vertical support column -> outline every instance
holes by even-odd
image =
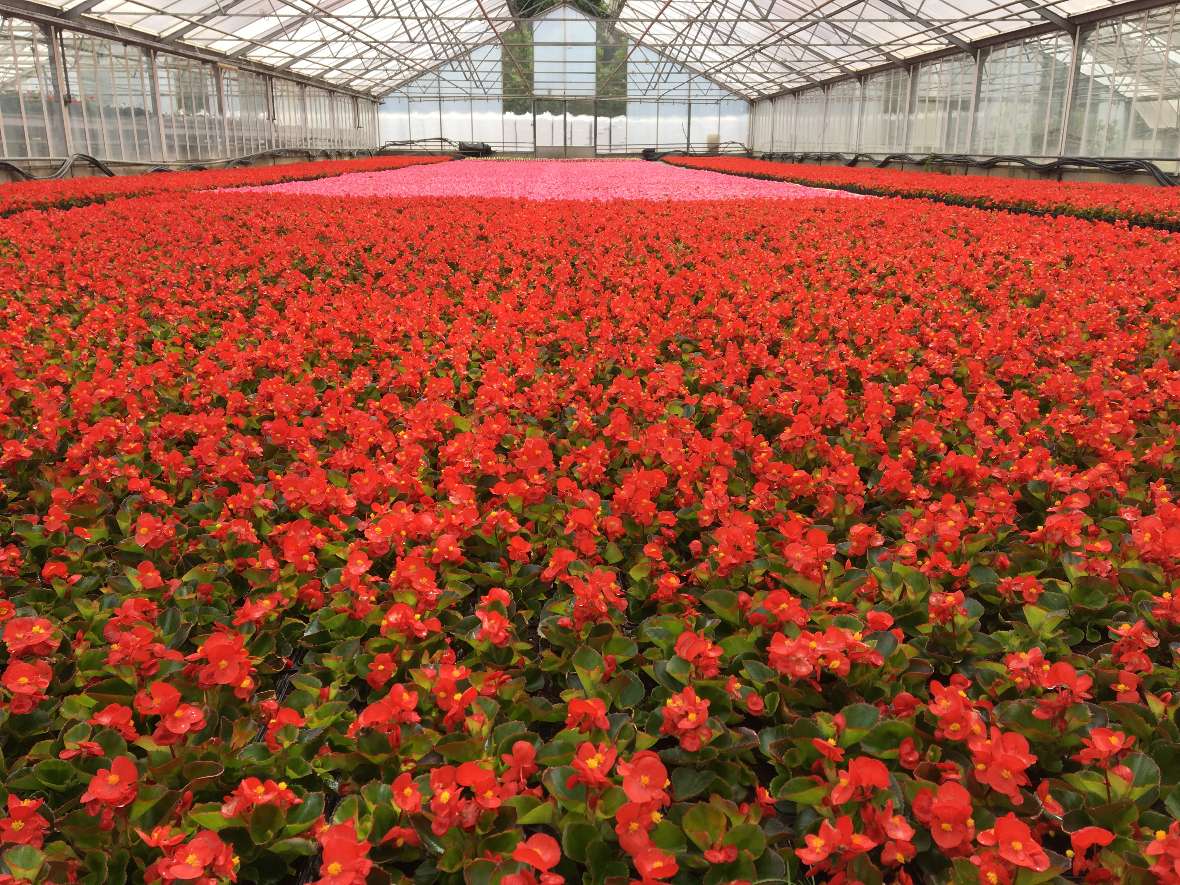
[[[1134,69],[1131,80],[1134,85],[1131,100],[1127,107],[1124,127],[1127,135],[1124,141],[1124,149],[1119,153],[1124,156],[1129,153],[1127,149],[1133,133],[1136,106],[1139,102],[1139,94],[1142,87],[1141,72],[1142,61],[1146,52],[1141,44],[1139,51],[1134,53],[1135,57]],[[1142,17],[1140,34],[1141,38],[1147,33],[1151,12],[1145,11]],[[1163,57],[1165,66],[1167,64],[1168,56],[1166,53]]]
[[[310,122],[309,107],[307,95],[307,89],[304,85],[300,84],[298,90],[300,105],[301,135],[300,140],[304,143],[300,145],[306,148],[310,148]]]
[[[758,101],[751,102],[747,100],[748,129],[747,134],[747,146],[752,152],[755,148],[756,136],[756,121],[759,105]],[[773,151],[773,133],[772,131],[770,144]],[[773,103],[771,103],[772,117],[773,119]],[[771,102],[768,98],[760,101]]]
[[[858,77],[857,80],[858,87],[856,104],[855,108],[856,118],[851,148],[851,152],[854,156],[859,153],[862,139],[863,122],[865,105],[866,81],[864,77]]]
[[[224,81],[224,74],[221,65],[214,65],[215,86],[217,94],[219,113],[221,119],[222,143],[222,150],[226,159],[234,155],[230,147],[228,112],[228,104]]]
[[[1071,47],[1068,73],[1063,103],[1061,128],[1057,152],[1059,158],[1066,155],[1072,107],[1080,63],[1080,54],[1081,38],[1080,29],[1076,27],[1070,31]]]
[[[687,105],[686,145],[686,151],[691,152],[691,138],[692,116],[693,103],[690,91],[690,96]]]
[[[822,103],[820,117],[819,137],[816,148],[816,153],[823,153],[827,145],[827,137],[830,106],[831,86],[820,88]]]
[[[57,106],[61,117],[65,148],[67,156],[72,156],[75,152],[68,105],[68,85],[65,73],[65,61],[61,43],[60,29],[52,26],[45,29],[48,38],[49,48],[49,58],[55,81],[55,91],[57,95]],[[46,132],[53,132],[50,125]],[[52,121],[46,120],[47,127]]]
[[[1164,70],[1167,71],[1169,59],[1173,58],[1173,49],[1177,32],[1177,15],[1180,10],[1180,5],[1173,6],[1168,28],[1168,33],[1164,55]],[[1149,155],[1154,159],[1157,155],[1157,150],[1159,127],[1155,124],[1152,128],[1152,137]],[[1157,121],[1163,118],[1164,103],[1165,101],[1162,89],[1156,104]]]
[[[29,157],[34,153],[31,140],[26,110],[25,93],[21,79],[19,65],[14,65],[16,75],[15,82],[17,93],[17,102],[20,114],[21,136],[24,143],[24,154]],[[9,35],[12,48],[12,56],[14,62],[19,58],[15,42],[15,37],[12,32],[10,23]]]
[[[970,153],[974,148],[974,140],[981,84],[984,49],[976,49],[973,55],[975,66],[970,108],[964,153]]]
[[[149,66],[156,121],[159,137],[159,160],[165,163],[168,159],[168,147],[160,89],[158,65],[158,52],[154,50],[147,50],[147,54]]]
[[[916,111],[916,105],[918,81],[918,65],[910,65],[907,69],[909,73],[906,107],[904,112],[901,151],[906,154],[910,147],[910,137],[913,117]]]

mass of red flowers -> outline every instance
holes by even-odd
[[[137,197],[0,219],[0,883],[469,883],[473,885],[847,883],[1180,883],[1180,452],[1180,243],[1167,231],[889,199],[654,203],[316,197],[199,190]]]
[[[157,173],[110,177],[83,177],[70,179],[21,181],[0,186],[0,217],[32,209],[65,208],[119,198],[162,193],[175,193],[205,189],[256,186],[337,176],[350,173],[390,170],[427,163],[445,162],[449,157],[428,155],[402,155],[343,160],[325,160],[256,167],[230,168],[216,170]]]
[[[1180,187],[1161,187],[1132,184],[1096,182],[1071,182],[900,170],[892,168],[834,166],[757,160],[730,156],[668,156],[665,163],[771,180],[787,181],[807,186],[833,188],[865,194],[927,199],[955,205],[1063,215],[1134,223],[1180,231]]]

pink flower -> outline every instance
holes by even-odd
[[[604,200],[627,199],[669,201],[696,201],[761,198],[774,199],[795,199],[811,197],[858,198],[845,192],[814,188],[778,181],[763,181],[639,160],[587,160],[575,161],[529,160],[491,163],[470,161],[408,168],[389,172],[358,173],[309,181],[295,181],[252,189],[259,191],[309,195],[383,197],[493,197],[533,200]]]

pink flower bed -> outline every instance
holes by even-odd
[[[312,181],[289,182],[255,189],[260,191],[314,195],[372,197],[495,197],[537,200],[596,200],[629,199],[678,201],[757,198],[794,199],[808,197],[851,197],[846,193],[785,182],[756,180],[638,160],[592,160],[578,161],[528,160],[507,162],[469,161],[408,168],[390,172],[360,173]]]

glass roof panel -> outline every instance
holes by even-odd
[[[602,0],[611,29],[632,44],[644,46],[709,82],[749,98],[816,83],[864,69],[978,41],[1115,5],[1113,0]],[[518,24],[508,0],[101,0],[93,6],[86,0],[40,0],[47,6],[77,12],[165,39],[217,51],[380,94],[482,46],[497,46]],[[559,7],[550,11],[535,40],[540,43],[566,40],[571,27]]]

